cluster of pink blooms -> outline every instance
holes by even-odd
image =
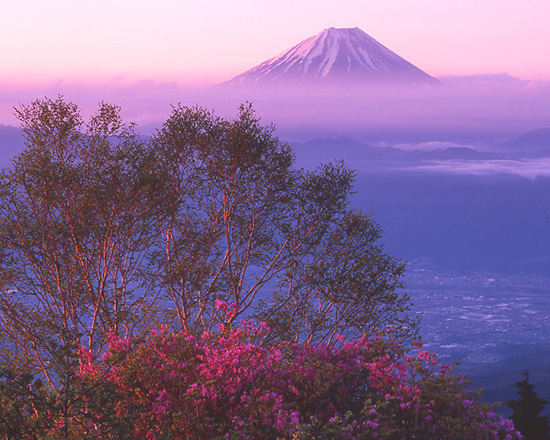
[[[93,426],[98,438],[106,438],[120,428],[137,439],[314,439],[318,438],[345,439],[520,439],[510,421],[496,414],[491,406],[479,403],[477,394],[466,389],[463,378],[453,374],[449,366],[439,366],[436,358],[417,344],[409,350],[389,335],[372,339],[365,338],[351,342],[342,342],[337,346],[314,346],[306,344],[268,343],[266,337],[269,333],[265,326],[252,327],[245,324],[241,329],[221,329],[216,333],[197,336],[184,333],[153,332],[146,341],[112,339],[109,351],[99,363],[83,357],[81,378],[109,398],[110,413],[92,405],[85,409],[87,415],[93,414]]]

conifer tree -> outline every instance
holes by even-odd
[[[534,390],[534,385],[529,382],[529,376],[527,372],[524,372],[524,379],[514,384],[517,389],[517,393],[520,397],[515,400],[508,400],[507,404],[513,412],[512,419],[516,428],[520,431],[526,440],[543,440],[550,439],[549,415],[543,416],[541,414],[544,410],[544,406],[550,403],[548,400],[540,398]]]

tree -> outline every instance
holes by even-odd
[[[409,336],[414,333],[415,321],[406,315],[409,304],[408,296],[399,291],[404,264],[383,253],[377,242],[380,237],[380,229],[370,216],[348,209],[354,174],[340,163],[324,165],[314,173],[293,168],[294,157],[289,146],[281,143],[273,134],[273,127],[263,127],[250,105],[243,105],[235,121],[224,120],[202,109],[177,107],[153,141],[172,198],[166,210],[169,215],[161,227],[163,243],[157,259],[167,300],[174,306],[180,328],[189,331],[211,331],[218,324],[231,325],[243,316],[267,322],[275,338],[323,343],[332,343],[339,332],[351,337],[367,332],[371,335],[392,326],[400,334]]]
[[[527,372],[524,372],[524,379],[515,383],[519,397],[515,400],[511,399],[506,402],[513,412],[512,419],[516,428],[520,431],[526,440],[544,440],[550,438],[549,415],[543,416],[541,414],[544,410],[544,406],[548,404],[548,400],[540,398],[534,390],[534,385],[529,382],[529,376]]]
[[[382,252],[380,227],[367,215],[348,207],[355,174],[340,163],[323,165],[313,173],[294,168],[293,150],[274,136],[273,127],[263,127],[250,105],[242,106],[236,119],[228,121],[200,108],[178,107],[151,140],[142,138],[121,119],[119,107],[103,103],[86,124],[76,106],[60,98],[40,100],[16,110],[26,137],[26,148],[0,176],[0,366],[0,396],[5,407],[0,412],[2,434],[16,436],[35,427],[53,431],[53,438],[81,438],[98,433],[95,424],[100,420],[122,439],[127,426],[125,403],[136,404],[136,414],[149,404],[160,411],[163,398],[151,402],[148,386],[131,388],[128,402],[108,403],[120,397],[109,381],[111,372],[124,372],[120,380],[147,381],[162,367],[168,376],[182,368],[189,374],[209,374],[202,356],[188,350],[209,348],[221,370],[235,362],[259,382],[267,378],[266,366],[273,365],[283,380],[285,367],[294,373],[295,388],[305,387],[299,394],[305,416],[297,426],[292,411],[282,414],[285,423],[305,438],[346,432],[354,424],[347,412],[361,418],[362,428],[383,421],[381,432],[399,438],[417,432],[419,412],[427,423],[434,409],[443,414],[441,432],[461,432],[465,439],[481,430],[500,433],[509,429],[483,408],[470,411],[471,395],[462,391],[462,382],[425,368],[417,362],[435,363],[432,356],[421,351],[416,358],[407,357],[398,340],[415,338],[418,321],[408,315],[410,300],[402,290],[403,263]],[[275,382],[264,388],[238,416],[242,421],[251,414],[264,424],[260,410],[277,398]],[[173,333],[179,352],[165,353],[153,345],[140,345],[152,329],[162,326]],[[347,387],[352,391],[336,399],[342,410],[325,419],[309,413],[312,400],[330,408],[332,396]],[[474,431],[452,417],[456,408],[476,420]],[[425,394],[415,397],[415,375],[407,376],[407,367],[421,376]],[[394,423],[396,411],[407,420],[406,432]],[[112,347],[134,343],[136,355]],[[363,368],[360,372],[346,370],[350,359]],[[241,399],[238,376],[232,383],[240,393],[223,398]],[[221,387],[228,375],[208,378]],[[395,340],[387,344],[379,337],[388,331]],[[250,331],[255,325],[270,329],[265,333]],[[299,383],[310,368],[311,382]],[[22,430],[9,431],[20,419]],[[184,368],[202,364],[200,372]],[[160,365],[172,355],[174,364]],[[316,366],[323,366],[322,374],[315,376]],[[255,357],[237,358],[242,351]],[[381,349],[372,357],[372,344]],[[158,354],[157,364],[147,364]],[[358,375],[369,380],[358,384]],[[269,433],[280,431],[271,424]],[[410,397],[411,406],[401,406]]]
[[[37,101],[16,111],[26,138],[26,148],[14,161],[13,169],[4,171],[0,181],[0,305],[1,357],[6,364],[29,365],[30,371],[46,382],[55,393],[59,410],[69,420],[73,404],[80,397],[74,388],[75,374],[79,368],[78,352],[84,348],[98,355],[104,350],[109,333],[127,337],[150,327],[151,313],[157,305],[158,289],[146,272],[151,247],[154,242],[160,183],[150,171],[150,152],[131,127],[123,124],[117,107],[101,103],[97,114],[85,125],[77,107],[60,99]]]
[[[80,349],[101,355],[111,334],[126,338],[162,323],[171,328],[193,332],[212,331],[219,325],[237,326],[241,317],[269,323],[272,339],[333,343],[338,333],[350,338],[365,333],[374,334],[392,327],[397,336],[413,337],[417,321],[407,316],[409,298],[400,290],[404,264],[382,252],[379,226],[367,215],[348,209],[354,174],[340,163],[324,165],[313,173],[295,169],[293,152],[273,135],[273,127],[263,127],[250,105],[243,105],[236,120],[226,120],[200,108],[175,107],[169,119],[151,140],[140,138],[132,125],[123,124],[118,107],[103,103],[86,124],[77,106],[60,98],[40,100],[16,110],[26,137],[26,149],[15,158],[13,169],[5,170],[0,180],[0,326],[6,342],[0,345],[0,353],[7,362],[16,357],[32,363],[52,389],[69,393]]]
[[[55,426],[55,422],[48,416],[55,407],[55,399],[48,388],[42,384],[40,380],[35,378],[32,369],[28,369],[28,366],[22,365],[0,365],[0,437],[8,439],[24,439],[41,438]]]

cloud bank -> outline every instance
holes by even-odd
[[[226,90],[214,87],[206,89],[188,88],[176,83],[149,81],[133,82],[120,78],[108,83],[94,85],[62,82],[34,86],[11,84],[0,84],[0,124],[18,125],[12,108],[45,96],[54,97],[60,94],[80,106],[85,114],[93,113],[101,100],[120,105],[126,119],[137,123],[140,130],[148,134],[160,126],[170,114],[172,104],[199,105],[208,108],[225,117],[234,117],[241,102],[251,101],[265,124],[273,122],[281,139],[291,141],[304,141],[315,138],[345,136],[375,145],[381,144],[396,145],[407,149],[419,144],[428,149],[443,145],[491,145],[508,140],[535,128],[550,127],[550,82],[534,82],[524,81],[505,75],[481,75],[483,76],[442,78],[442,85],[411,88],[388,88],[320,90],[302,89],[287,91],[265,89],[261,91],[241,89]]]

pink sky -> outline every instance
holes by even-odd
[[[59,93],[77,104],[88,114],[95,111],[98,102],[103,100],[121,105],[125,118],[149,129],[157,128],[171,112],[171,103],[200,104],[226,115],[233,116],[240,101],[197,94],[193,89],[225,81],[329,27],[358,27],[401,56],[433,76],[505,73],[531,82],[503,84],[494,89],[484,83],[440,89],[435,96],[419,100],[408,97],[396,102],[358,102],[356,112],[350,115],[348,102],[323,115],[317,103],[302,109],[292,109],[304,113],[299,121],[289,109],[289,103],[254,100],[255,106],[263,118],[292,133],[291,123],[302,125],[309,118],[324,127],[332,127],[335,121],[348,124],[362,115],[369,115],[369,120],[357,119],[355,127],[393,126],[397,121],[410,128],[431,127],[438,123],[447,129],[460,130],[466,126],[487,133],[505,131],[507,136],[550,125],[550,59],[547,54],[550,37],[550,1],[544,0],[310,0],[160,0],[156,2],[140,0],[25,0],[4,2],[0,19],[0,60],[0,124],[18,125],[12,109],[45,96],[54,97]]]
[[[228,79],[328,27],[359,27],[392,50],[434,76],[505,72],[524,79],[550,79],[550,59],[546,56],[550,35],[550,3],[546,0],[464,0],[453,2],[437,0],[210,0],[200,1],[163,0],[156,2],[140,0],[98,0],[92,1],[56,0],[5,1],[0,19],[2,69],[0,73],[0,84],[57,81],[68,83],[107,83],[142,80],[173,81],[183,84],[194,83],[211,84]]]

